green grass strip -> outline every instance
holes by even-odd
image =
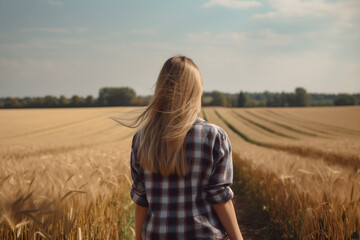
[[[315,137],[318,137],[318,135],[311,133],[300,130],[284,124],[276,122],[266,118],[260,116],[249,111],[245,111],[249,114],[255,117],[263,120],[274,124],[289,130],[292,131],[302,134]]]

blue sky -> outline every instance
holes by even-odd
[[[118,0],[114,1],[104,0],[0,0],[0,97],[10,96],[15,97],[52,95],[69,97],[75,94],[82,96],[92,95],[96,98],[101,87],[115,87],[128,86],[134,88],[138,94],[144,95],[153,93],[153,86],[162,65],[166,59],[174,55],[183,54],[193,59],[200,69],[203,78],[205,91],[217,90],[225,92],[235,93],[240,91],[261,92],[266,90],[276,92],[284,91],[289,92],[300,86],[305,88],[310,92],[333,93],[346,92],[351,93],[360,92],[360,0],[184,0],[180,1],[158,0]]]

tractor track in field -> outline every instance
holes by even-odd
[[[322,159],[327,162],[331,164],[336,164],[344,166],[352,167],[355,171],[360,168],[360,156],[356,155],[347,155],[336,153],[326,152],[322,150],[309,147],[285,145],[274,144],[261,142],[253,139],[248,136],[240,131],[229,122],[220,115],[217,110],[214,110],[216,115],[221,119],[224,124],[228,126],[230,129],[244,140],[252,144],[262,147],[277,150],[304,157],[309,157],[317,160]]]
[[[317,133],[322,134],[329,136],[336,136],[334,135],[336,134],[325,131],[313,128],[306,125],[304,125],[300,123],[295,120],[291,120],[293,123],[294,124],[300,127]],[[278,120],[287,122],[289,119],[287,120],[283,117],[279,115],[273,114],[270,112],[260,112],[260,114],[265,115],[268,117],[272,118],[276,118]]]
[[[303,131],[296,128],[291,127],[291,126],[274,121],[264,117],[258,115],[252,112],[248,111],[245,111],[249,114],[256,118],[258,118],[262,120],[273,124],[278,126],[296,133],[298,133],[309,136],[316,137],[320,137],[320,136],[316,134]]]
[[[306,119],[299,119],[287,113],[282,113],[282,114],[274,112],[270,110],[268,110],[266,111],[272,114],[283,118],[287,118],[288,120],[300,122],[318,126],[320,128],[324,129],[324,128],[328,131],[336,132],[338,134],[344,134],[352,136],[358,136],[360,133],[360,131],[356,130],[353,130],[336,126],[331,125],[329,124],[321,123],[314,121]]]
[[[236,112],[232,111],[232,113],[236,115],[238,117],[246,121],[254,126],[255,126],[264,130],[270,133],[278,136],[287,138],[295,140],[299,140],[299,139],[292,136],[287,135],[276,131],[261,124],[257,122],[247,118],[240,114]]]
[[[265,136],[272,138],[276,137],[278,136],[276,136],[270,132],[267,131],[261,128],[257,127],[245,120],[241,118],[237,115],[236,116],[235,112],[231,112],[231,114],[232,114],[241,121],[241,123],[248,127],[249,128]]]

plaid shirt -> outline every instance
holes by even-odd
[[[142,169],[137,158],[137,149],[136,140],[139,135],[139,130],[134,136],[132,145],[131,160],[131,175],[133,180],[133,184],[131,190],[131,198],[137,204],[144,207],[149,207],[143,227],[142,238],[147,239],[225,239],[226,233],[211,204],[223,203],[233,198],[233,193],[230,186],[233,180],[233,171],[231,147],[228,136],[224,130],[218,126],[211,124],[198,117],[188,132],[185,139],[186,143],[186,152],[189,163],[189,173],[184,177],[180,178],[175,174],[165,177],[158,173],[150,173]]]

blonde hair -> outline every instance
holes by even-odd
[[[153,173],[159,173],[164,176],[176,173],[179,176],[184,176],[188,173],[188,168],[185,139],[187,133],[191,127],[201,109],[201,100],[203,84],[199,69],[191,59],[184,56],[176,56],[167,60],[164,64],[157,79],[154,96],[149,104],[146,108],[136,119],[130,127],[135,127],[142,126],[140,131],[138,141],[138,157],[142,168]]]

